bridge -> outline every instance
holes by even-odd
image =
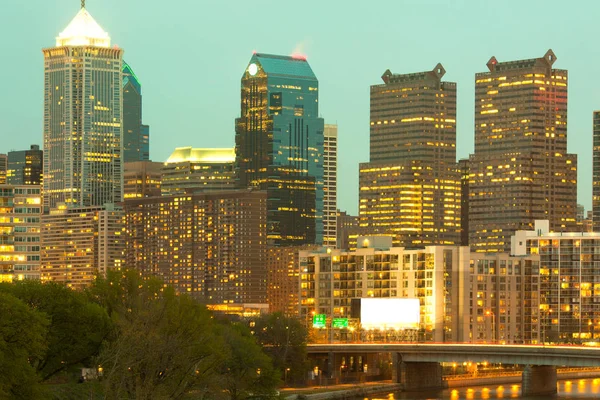
[[[541,345],[515,345],[452,343],[444,344],[432,343],[332,343],[330,344],[309,344],[307,350],[309,355],[326,355],[331,377],[336,377],[337,372],[341,370],[341,355],[367,355],[377,353],[389,353],[392,357],[392,379],[396,382],[403,384],[406,390],[422,390],[442,387],[442,379],[441,362],[455,363],[472,362],[482,362],[526,365],[522,375],[522,395],[542,395],[556,393],[556,366],[575,367],[600,367],[600,347],[560,345],[549,346]]]

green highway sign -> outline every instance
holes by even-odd
[[[315,314],[313,317],[313,328],[325,328],[326,326],[326,314]]]
[[[332,321],[332,328],[337,329],[349,328],[348,327],[348,318],[334,318]]]

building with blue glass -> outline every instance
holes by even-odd
[[[279,246],[310,244],[321,244],[323,239],[324,175],[324,123],[318,112],[318,80],[305,58],[262,54],[256,53],[252,57],[245,70],[241,80],[241,116],[236,121],[236,182],[241,188],[254,187],[267,191],[267,237],[270,243]]]
[[[149,126],[142,123],[142,87],[140,82],[130,65],[123,61],[122,74],[123,98],[123,156],[124,162],[145,161],[149,161]]]

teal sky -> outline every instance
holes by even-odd
[[[594,72],[600,65],[600,52],[597,45],[599,1],[500,0],[377,0],[354,2],[331,0],[306,0],[295,2],[276,0],[219,1],[197,0],[87,0],[87,10],[111,36],[113,43],[125,49],[125,59],[135,71],[143,86],[144,122],[151,125],[151,159],[164,162],[176,146],[211,147],[232,147],[234,143],[234,119],[239,115],[240,79],[253,51],[287,55],[298,49],[305,53],[320,83],[320,112],[326,122],[339,124],[338,208],[356,214],[358,206],[358,162],[368,161],[369,119],[369,85],[381,83],[381,76],[388,67],[393,73],[407,73],[430,70],[440,61],[447,71],[445,79],[458,83],[458,158],[467,157],[473,150],[474,73],[487,71],[486,64],[492,55],[501,61],[540,57],[551,47],[558,57],[554,67],[569,70],[568,151],[579,155],[579,203],[591,210],[592,111],[600,108],[600,76]],[[2,0],[0,19],[2,89],[0,93],[0,152],[25,149],[32,143],[42,144],[43,80],[42,48],[54,46],[54,40],[79,10],[79,0]]]

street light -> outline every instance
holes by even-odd
[[[490,316],[491,314],[492,320],[492,343],[496,342],[495,337],[495,315],[493,311],[489,310],[487,312],[486,310],[486,315]]]
[[[289,366],[288,368],[285,368],[284,375],[284,385],[287,385],[287,377],[288,373],[290,370]]]

